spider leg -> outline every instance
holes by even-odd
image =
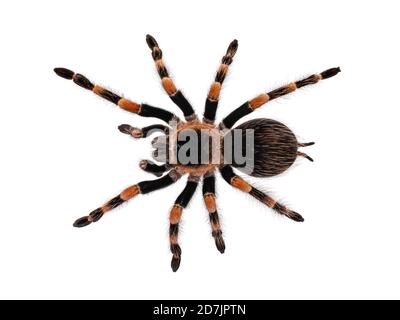
[[[105,213],[115,208],[139,194],[145,194],[168,186],[174,183],[180,178],[180,174],[173,170],[171,170],[168,174],[159,179],[140,182],[125,189],[118,195],[107,202],[102,206],[94,210],[87,216],[82,217],[76,220],[73,226],[76,227],[83,227],[88,225],[93,222],[97,222]]]
[[[170,167],[168,164],[158,165],[153,162],[149,160],[141,160],[139,163],[139,167],[146,172],[154,174],[156,176],[160,177],[162,174],[170,169]]]
[[[159,124],[152,125],[141,128],[136,128],[131,126],[127,124],[123,124],[119,126],[118,127],[119,131],[125,134],[130,135],[135,138],[145,138],[156,132],[162,132],[166,134],[168,134],[169,130],[169,127]]]
[[[230,44],[226,52],[222,59],[213,84],[211,86],[206,100],[203,121],[210,124],[214,123],[216,112],[218,106],[219,98],[220,93],[222,84],[226,76],[228,69],[229,65],[232,63],[233,59],[238,47],[238,42],[235,38]]]
[[[117,105],[121,108],[128,111],[139,115],[145,117],[153,117],[158,118],[168,123],[172,121],[179,122],[179,118],[170,112],[166,110],[145,104],[139,104],[130,100],[124,98],[100,86],[94,84],[88,79],[84,76],[80,74],[64,68],[55,68],[54,70],[57,75],[61,77],[72,81],[83,88],[91,91],[97,95]]]
[[[300,222],[304,221],[303,217],[298,213],[291,210],[286,207],[278,202],[268,195],[252,186],[242,178],[236,175],[233,171],[231,166],[227,165],[219,169],[221,174],[225,181],[242,191],[247,193],[277,212],[295,221]]]
[[[289,84],[281,87],[272,91],[268,93],[261,94],[249,101],[247,101],[242,105],[233,111],[227,116],[223,120],[220,124],[220,128],[222,129],[226,128],[230,129],[238,120],[245,116],[249,114],[269,101],[290,93],[301,87],[308,85],[315,84],[321,80],[329,78],[335,75],[341,71],[340,68],[331,68],[319,74],[315,74],[310,76],[306,78]]]
[[[170,77],[163,61],[162,56],[162,51],[159,46],[156,40],[150,35],[146,35],[146,41],[148,45],[152,52],[152,56],[155,62],[156,67],[162,83],[163,87],[173,102],[181,109],[184,114],[186,120],[193,120],[197,118],[191,105],[180,90],[178,90]]]
[[[181,193],[177,198],[170,212],[169,220],[170,220],[169,236],[170,242],[170,249],[172,254],[171,267],[174,272],[176,272],[180,266],[181,256],[181,249],[178,243],[179,221],[180,223],[183,208],[185,208],[193,196],[198,184],[199,178],[195,176],[189,175],[187,183],[184,189]]]
[[[219,218],[216,206],[215,185],[215,176],[213,172],[208,174],[204,175],[203,182],[203,196],[206,207],[209,213],[209,217],[212,230],[212,235],[215,241],[215,244],[218,250],[223,254],[225,250],[225,243],[222,234]]]

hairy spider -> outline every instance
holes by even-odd
[[[183,209],[187,206],[193,195],[201,178],[203,178],[203,195],[205,204],[208,211],[214,240],[218,250],[224,254],[225,247],[217,211],[215,191],[215,169],[219,170],[224,180],[234,187],[252,196],[278,213],[298,222],[304,221],[301,215],[278,202],[267,194],[257,189],[235,173],[231,167],[235,167],[251,176],[260,177],[270,177],[280,174],[290,167],[299,155],[313,161],[308,155],[297,150],[298,148],[308,146],[315,143],[299,143],[291,130],[280,122],[269,119],[257,119],[248,121],[233,129],[233,125],[240,119],[272,100],[292,92],[302,87],[336,75],[341,68],[331,68],[319,74],[312,75],[269,92],[261,94],[246,102],[226,116],[218,126],[214,124],[222,84],[238,47],[237,39],[231,42],[222,60],[207,97],[202,121],[199,120],[192,107],[181,91],[176,88],[168,73],[162,58],[162,51],[153,36],[147,35],[146,39],[163,86],[170,98],[183,112],[186,121],[180,120],[177,116],[168,111],[144,103],[140,104],[122,97],[100,86],[94,84],[84,76],[64,68],[54,68],[55,74],[69,80],[128,111],[144,117],[154,117],[165,121],[168,125],[155,124],[140,129],[124,124],[117,127],[121,132],[136,138],[146,138],[154,132],[164,133],[153,140],[153,159],[165,161],[163,165],[158,165],[149,160],[142,160],[139,165],[141,169],[160,177],[154,180],[142,181],[125,189],[121,193],[87,215],[78,219],[73,225],[77,227],[83,227],[99,220],[104,214],[139,194],[145,194],[171,185],[183,175],[188,174],[186,186],[175,202],[170,212],[169,238],[172,255],[171,267],[174,272],[179,268],[181,259],[181,249],[178,243],[179,224]],[[246,150],[245,165],[231,156]],[[233,135],[237,130],[239,134]],[[251,141],[246,140],[251,136]]]

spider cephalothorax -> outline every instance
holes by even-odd
[[[172,100],[183,112],[185,121],[168,111],[145,104],[140,104],[124,98],[100,86],[94,84],[84,76],[64,68],[55,68],[56,75],[72,80],[78,85],[89,90],[128,111],[144,117],[154,117],[162,120],[169,125],[156,124],[139,129],[126,124],[119,126],[120,131],[135,138],[145,138],[156,132],[163,133],[152,141],[154,159],[164,164],[158,165],[149,160],[142,160],[139,165],[142,169],[159,177],[158,179],[139,182],[125,189],[119,194],[89,214],[75,221],[74,227],[83,227],[97,221],[107,212],[139,194],[145,194],[171,185],[184,175],[188,175],[186,186],[175,202],[170,212],[170,247],[172,254],[171,266],[174,272],[179,268],[181,259],[181,249],[178,243],[179,224],[183,210],[189,203],[201,178],[203,183],[203,197],[209,216],[216,247],[222,253],[226,251],[217,211],[215,192],[215,171],[219,170],[224,180],[240,190],[249,194],[278,213],[296,221],[303,221],[302,216],[279,203],[267,194],[257,189],[233,172],[232,166],[251,176],[260,177],[269,177],[277,175],[288,169],[299,155],[313,161],[307,154],[298,151],[298,147],[312,146],[313,142],[300,144],[290,129],[280,122],[269,119],[256,119],[248,121],[233,129],[233,125],[240,119],[269,101],[294,91],[302,87],[336,75],[341,69],[333,68],[260,95],[246,102],[225,117],[219,125],[214,124],[222,84],[238,47],[237,40],[232,41],[222,59],[221,63],[207,97],[203,119],[199,120],[192,107],[180,90],[176,88],[168,73],[162,58],[162,51],[154,38],[147,34],[146,41],[149,46],[164,88]]]

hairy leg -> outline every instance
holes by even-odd
[[[215,241],[215,244],[218,250],[223,254],[225,250],[225,243],[222,234],[220,222],[219,217],[216,206],[215,183],[215,176],[213,172],[212,173],[208,173],[204,176],[203,181],[203,196],[205,204],[209,214],[209,217],[212,230],[212,235]]]
[[[178,270],[181,260],[181,255],[182,251],[178,243],[179,223],[180,222],[183,209],[187,206],[193,195],[197,187],[199,178],[194,176],[189,176],[187,183],[184,189],[178,197],[175,202],[170,212],[170,226],[169,231],[170,245],[170,249],[172,254],[171,267],[174,272]]]
[[[93,222],[97,222],[105,213],[115,208],[139,194],[145,194],[168,186],[172,184],[178,180],[180,176],[176,171],[172,170],[166,175],[161,178],[155,180],[145,181],[140,182],[125,189],[118,195],[110,200],[100,207],[94,210],[87,216],[82,217],[76,220],[73,226],[76,227],[83,227],[88,225]]]
[[[247,101],[242,105],[233,111],[227,116],[223,120],[220,124],[221,129],[227,128],[231,128],[238,120],[252,112],[266,103],[272,100],[295,91],[297,89],[307,85],[315,84],[321,80],[330,78],[334,76],[340,72],[340,68],[331,68],[319,74],[315,74],[310,76],[306,78],[289,84],[281,87],[272,91],[268,93],[261,94],[251,100]]]
[[[206,101],[203,121],[207,123],[214,123],[216,112],[218,106],[219,98],[220,93],[222,84],[226,76],[228,69],[229,65],[232,63],[233,59],[238,47],[238,40],[233,40],[230,44],[227,50],[225,55],[223,57],[215,78],[214,83],[211,85]]]
[[[154,61],[163,86],[165,90],[173,102],[181,109],[184,114],[186,120],[192,120],[196,118],[193,108],[181,91],[177,89],[175,85],[169,75],[162,58],[163,54],[156,40],[150,35],[146,35],[146,41],[148,45],[152,52],[152,56]]]
[[[249,194],[278,213],[298,222],[303,222],[304,220],[302,216],[298,213],[289,209],[285,206],[279,203],[271,197],[263,192],[257,189],[251,185],[243,179],[234,173],[231,166],[227,165],[220,169],[221,174],[224,180],[236,188],[244,192]]]
[[[61,77],[69,80],[73,80],[73,82],[83,88],[91,91],[97,95],[117,105],[121,108],[125,110],[139,115],[145,117],[153,117],[161,119],[167,123],[172,122],[176,122],[180,121],[178,117],[166,110],[159,108],[154,107],[146,104],[140,104],[124,98],[100,86],[94,84],[88,79],[84,76],[80,74],[64,68],[55,68],[54,70],[57,75]]]

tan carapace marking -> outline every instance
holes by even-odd
[[[204,196],[204,201],[206,206],[209,213],[212,213],[216,212],[216,206],[215,195],[212,193],[206,193]]]
[[[231,185],[232,185],[237,188],[247,193],[249,193],[252,189],[251,185],[249,184],[241,178],[238,176],[236,176],[231,179]]]
[[[269,101],[269,97],[268,94],[264,93],[265,94],[261,94],[249,101],[249,104],[252,109],[255,109],[261,106]]]
[[[182,165],[177,165],[175,168],[179,174],[180,173],[182,175],[188,173],[186,174],[191,174],[195,176],[200,176],[211,170],[212,170],[216,167],[215,166],[214,164],[206,164],[202,165],[199,165],[195,167],[188,166]]]
[[[220,93],[221,89],[221,83],[219,82],[215,82],[211,85],[210,90],[208,95],[208,99],[212,100],[213,101],[217,101],[219,98]]]
[[[182,122],[178,124],[177,132],[179,132],[186,129],[199,130],[209,130],[216,129],[216,125],[212,124],[205,123],[200,121],[199,119],[197,119],[187,122]]]
[[[170,131],[169,142],[170,140],[169,149],[170,147],[169,157],[170,163],[177,164],[176,168],[178,172],[182,174],[191,173],[197,176],[204,174],[208,171],[214,171],[216,166],[223,162],[223,153],[221,152],[222,140],[222,136],[220,131],[215,124],[211,124],[202,122],[198,119],[196,119],[188,122],[179,122],[177,126],[174,130]],[[174,151],[176,147],[176,143],[178,135],[181,131],[186,130],[209,130],[209,136],[213,139],[210,144],[212,148],[211,154],[212,158],[210,163],[199,164],[198,166],[194,167],[187,166],[178,164],[177,154]]]

